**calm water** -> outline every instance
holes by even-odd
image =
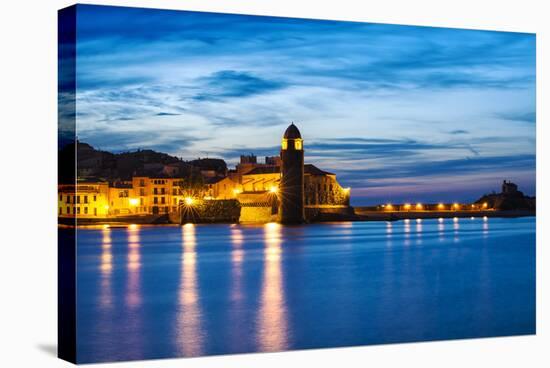
[[[476,218],[414,221],[322,224],[294,227],[271,224],[260,226],[219,225],[188,225],[181,227],[140,227],[125,229],[88,229],[78,231],[78,314],[77,345],[79,362],[89,362],[268,351],[506,335],[535,333],[535,218],[501,219]]]

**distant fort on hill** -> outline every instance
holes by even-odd
[[[351,189],[342,187],[333,173],[322,170],[314,165],[305,163],[305,143],[297,126],[292,122],[283,134],[279,156],[267,156],[261,164],[255,155],[242,155],[235,169],[229,169],[223,159],[210,158],[185,161],[179,158],[150,150],[141,150],[116,154],[98,150],[85,143],[78,142],[65,146],[59,153],[60,173],[71,173],[62,166],[74,167],[77,152],[77,177],[60,176],[58,204],[58,215],[61,224],[77,217],[80,224],[121,222],[130,223],[242,222],[251,223],[280,222],[286,224],[298,224],[306,222],[356,220],[397,220],[403,218],[459,217],[482,216],[515,216],[534,215],[536,207],[535,198],[525,196],[514,183],[504,180],[501,193],[486,194],[472,204],[448,203],[423,203],[383,204],[376,206],[354,208],[350,206]]]

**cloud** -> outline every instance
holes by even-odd
[[[192,158],[205,153],[218,154],[234,163],[240,154],[252,152],[260,156],[278,155],[280,136],[289,121],[296,121],[305,137],[306,160],[339,175],[342,181],[367,190],[384,187],[388,192],[400,188],[424,190],[434,183],[455,188],[482,175],[486,178],[517,171],[534,178],[534,123],[536,119],[535,106],[536,36],[530,34],[251,16],[79,5],[77,60],[77,128],[80,139],[114,150],[150,148]],[[73,117],[70,98],[65,98],[66,112],[62,120],[69,123]],[[68,58],[62,66],[75,61]]]
[[[182,114],[177,113],[161,112],[154,114],[157,116],[178,116]]]
[[[283,83],[260,78],[249,73],[231,70],[223,70],[199,79],[201,83],[201,92],[193,98],[200,101],[218,101],[224,98],[231,98],[246,97],[258,94],[270,92],[284,87]]]
[[[536,123],[536,111],[522,111],[522,112],[500,113],[496,115],[501,119],[518,122],[535,123]]]

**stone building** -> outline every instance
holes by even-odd
[[[311,214],[317,214],[321,211],[328,210],[336,211],[349,209],[350,190],[341,186],[338,182],[335,174],[322,170],[311,164],[304,164],[304,145],[300,132],[295,125],[291,124],[285,133],[282,140],[280,158],[266,157],[266,164],[258,163],[255,156],[241,156],[241,163],[234,174],[235,180],[241,185],[237,187],[235,196],[241,204],[241,221],[245,222],[254,221],[258,222],[277,221],[292,223],[300,223],[309,218]]]
[[[283,136],[281,147],[281,160],[280,205],[280,222],[285,223],[301,223],[305,220],[304,197],[304,156],[303,141],[300,133],[297,127],[292,123],[286,130]]]
[[[75,185],[68,184],[59,186],[58,191],[58,217],[73,217],[76,215],[80,218],[100,218],[107,217],[109,210],[109,186],[107,182],[102,182],[87,181],[80,182]]]

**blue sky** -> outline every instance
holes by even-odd
[[[412,201],[469,201],[498,188],[503,178],[515,181],[526,194],[535,194],[535,35],[528,34],[235,15],[111,7],[79,6],[77,22],[77,128],[79,139],[102,149],[116,151],[150,148],[188,159],[199,157],[222,157],[232,166],[242,153],[255,153],[259,156],[278,154],[281,135],[291,120],[298,125],[305,140],[306,161],[337,174],[342,185],[351,187],[354,204]]]

